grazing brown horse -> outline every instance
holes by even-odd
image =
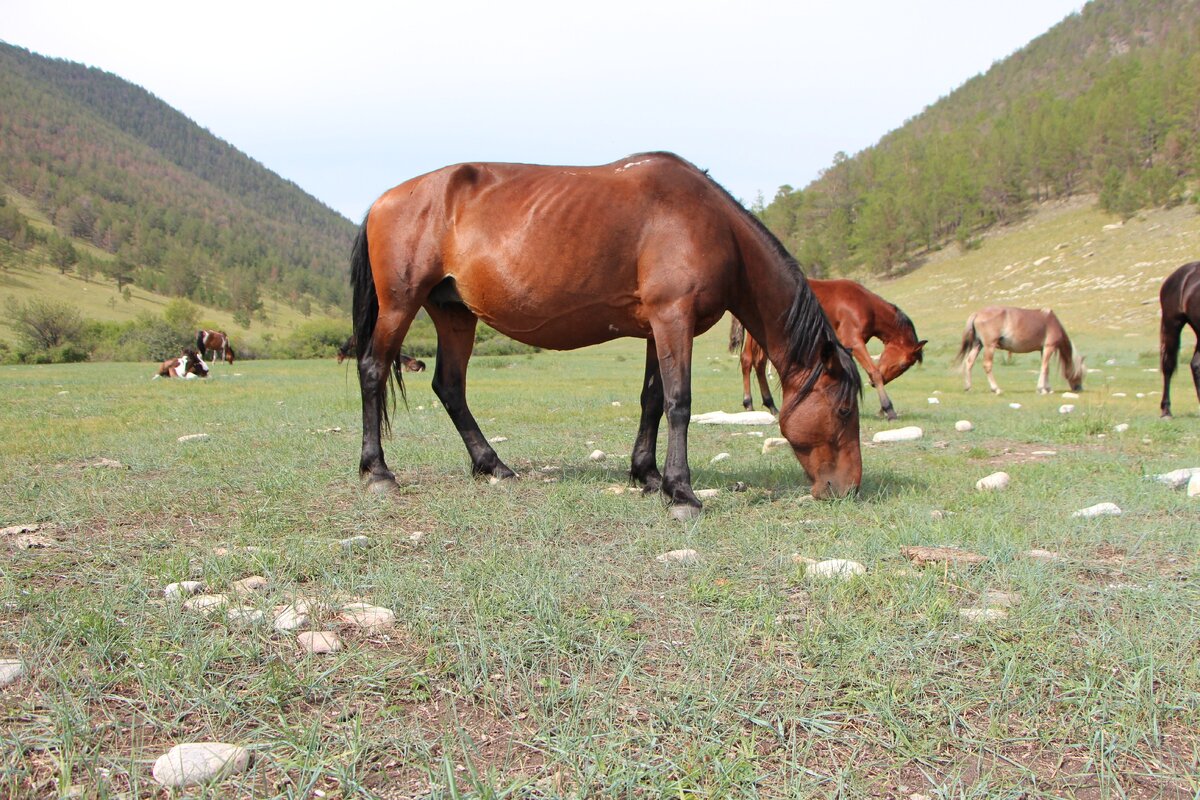
[[[1083,359],[1074,353],[1072,344],[1064,328],[1051,309],[1036,310],[1011,307],[987,307],[968,317],[960,350],[955,357],[955,363],[964,362],[964,384],[967,391],[971,390],[971,369],[981,350],[984,357],[984,368],[992,391],[999,395],[1001,391],[995,380],[992,369],[994,352],[997,347],[1015,353],[1042,352],[1042,361],[1037,386],[1038,393],[1051,393],[1048,374],[1050,360],[1057,352],[1064,377],[1072,391],[1081,391],[1084,372]]]
[[[169,378],[173,377],[184,378],[198,377],[203,378],[208,376],[209,372],[208,366],[196,350],[189,348],[185,348],[179,357],[173,358],[162,362],[154,378],[165,377]]]
[[[407,372],[424,372],[427,364],[423,361],[400,353],[399,360],[400,367]],[[347,358],[354,357],[356,352],[355,340],[352,334],[338,349],[336,356],[337,363],[340,364]]]
[[[840,342],[847,347],[867,372],[871,385],[877,389],[883,414],[891,421],[897,418],[892,402],[883,387],[906,371],[915,363],[923,361],[923,348],[928,340],[919,340],[911,319],[900,309],[856,282],[842,279],[809,279],[808,283],[833,327]],[[750,370],[756,371],[765,407],[777,415],[766,377],[766,355],[759,344],[751,337],[744,336],[740,325],[735,318],[730,336],[730,352],[741,346],[741,365],[744,391],[743,406],[749,410],[753,405],[750,387]],[[871,358],[865,345],[872,338],[879,338],[885,346],[878,362]]]
[[[1161,416],[1165,418],[1171,417],[1169,390],[1171,380],[1177,366],[1183,325],[1190,326],[1197,338],[1197,347],[1189,364],[1198,396],[1200,400],[1200,262],[1191,262],[1180,267],[1165,279],[1160,291],[1161,316],[1160,331],[1160,363],[1163,376],[1163,388],[1161,406]]]
[[[766,342],[785,391],[780,426],[820,498],[855,492],[862,480],[857,401],[861,383],[849,353],[841,347],[794,260],[766,229],[703,171],[673,154],[646,153],[601,166],[584,167],[489,163],[456,164],[416,178],[385,193],[370,209],[355,243],[351,266],[354,324],[363,408],[363,440],[360,468],[375,488],[395,485],[380,444],[381,427],[388,425],[386,401],[389,371],[404,388],[396,357],[414,316],[424,306],[437,329],[438,347],[432,387],[464,440],[475,474],[515,477],[484,437],[466,402],[466,373],[478,319],[514,339],[540,348],[568,350],[627,336],[647,339],[640,425],[631,457],[631,477],[651,491],[662,489],[677,517],[693,516],[702,507],[692,488],[687,453],[693,339],[731,310],[755,337]],[[657,430],[664,411],[668,422],[667,453],[661,475],[656,464]]]
[[[206,354],[215,361],[224,360],[233,365],[235,354],[226,334],[220,331],[206,330],[198,330],[196,349],[202,354]]]

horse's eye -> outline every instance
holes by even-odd
[[[851,416],[853,409],[849,406],[843,406],[838,409],[836,413],[839,418],[844,420],[849,418]]]

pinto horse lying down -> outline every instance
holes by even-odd
[[[185,348],[179,357],[173,358],[162,362],[154,378],[165,377],[169,378],[174,377],[192,379],[198,377],[203,378],[208,376],[209,372],[208,366],[195,349]]]
[[[375,491],[397,485],[384,459],[380,436],[387,425],[389,376],[401,382],[399,351],[414,318],[423,307],[436,327],[438,343],[433,388],[467,447],[474,475],[516,478],[485,437],[467,405],[466,375],[478,320],[517,341],[547,349],[570,350],[626,336],[647,340],[640,421],[631,457],[631,479],[666,496],[673,516],[686,520],[702,508],[692,487],[687,455],[687,432],[690,419],[693,340],[731,311],[766,349],[780,377],[783,393],[779,425],[819,498],[844,496],[858,490],[862,473],[858,410],[861,379],[848,351],[842,347],[796,262],[766,228],[702,170],[670,153],[642,153],[605,165],[580,167],[466,162],[417,177],[385,193],[373,204],[357,237],[352,256],[353,315],[364,420],[360,470]],[[669,431],[663,472],[656,465],[657,433],[665,413]]]

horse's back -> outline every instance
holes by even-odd
[[[1164,320],[1170,318],[1190,320],[1193,325],[1200,325],[1200,261],[1184,264],[1169,275],[1164,281],[1160,291],[1160,303]]]

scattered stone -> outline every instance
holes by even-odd
[[[344,607],[339,618],[343,623],[367,630],[374,630],[390,628],[394,625],[395,615],[392,610],[363,603],[353,603]]]
[[[308,626],[310,620],[306,604],[295,603],[286,606],[278,607],[274,610],[273,629],[278,632],[284,633],[300,629]]]
[[[663,563],[672,563],[686,565],[698,563],[700,558],[698,552],[692,549],[678,549],[663,553],[656,557],[656,561]]]
[[[1036,456],[1044,456],[1048,457],[1057,455],[1057,451],[1049,450],[1037,450],[1035,451],[1031,451],[1031,455]]]
[[[1186,486],[1194,475],[1200,474],[1200,467],[1194,467],[1192,468],[1184,468],[1153,476],[1153,479],[1167,486],[1172,489],[1177,489]]]
[[[1073,518],[1091,518],[1101,516],[1118,516],[1122,514],[1121,510],[1116,504],[1109,502],[1103,502],[1071,513]]]
[[[625,486],[613,485],[605,488],[604,492],[616,495],[621,495],[625,494]]]
[[[250,751],[235,745],[216,742],[198,742],[177,745],[156,760],[152,772],[156,781],[163,786],[179,788],[202,784],[245,771],[249,765]]]
[[[0,536],[5,536],[16,535],[26,533],[32,533],[42,529],[41,523],[29,523],[10,526],[0,529]]]
[[[944,547],[912,546],[905,546],[900,548],[901,554],[910,560],[914,565],[919,567],[929,563],[978,564],[987,560],[986,556],[956,548]]]
[[[930,511],[930,517],[934,520],[940,520],[948,518],[955,515],[955,512],[937,509],[935,509]]]
[[[408,537],[408,542],[415,544],[419,543],[426,535],[423,531],[415,531],[410,533]]]
[[[99,468],[122,469],[129,469],[127,466],[118,461],[104,457],[102,457],[95,462],[84,465],[84,468]]]
[[[1064,399],[1079,399],[1079,394],[1072,392],[1063,392],[1060,396]]]
[[[940,404],[940,399],[937,397],[927,397],[927,404],[932,405]]]
[[[1117,364],[1117,360],[1115,359],[1110,358],[1105,361],[1105,365],[1108,366],[1114,366]]]
[[[730,458],[730,454],[726,452],[721,452],[716,455],[710,460],[710,464],[715,464]]]
[[[597,462],[604,461],[606,458],[606,454],[601,450],[597,449],[592,451],[589,455],[589,460]]]
[[[959,432],[971,432],[974,428],[973,423],[966,419],[955,422],[955,430]]]
[[[193,596],[203,591],[205,587],[202,582],[189,580],[169,584],[163,590],[163,594],[166,598],[175,599]]]
[[[907,426],[902,428],[880,431],[874,434],[872,438],[872,442],[892,442],[911,441],[920,439],[923,435],[923,430],[917,426]]]
[[[1059,406],[1058,410],[1060,414],[1067,414],[1072,413],[1075,409],[1075,405],[1071,404],[1064,404]]]
[[[1200,473],[1192,474],[1187,486],[1187,497],[1200,497]]]
[[[788,446],[789,442],[785,438],[777,437],[769,437],[763,440],[762,453],[765,454],[771,450],[776,448]]]
[[[737,493],[746,492],[748,489],[748,485],[741,481],[737,481],[732,487],[732,491]]]
[[[708,489],[702,489],[695,492],[696,496],[701,499],[710,499],[720,495],[720,490],[715,488],[710,488]]]
[[[805,577],[820,580],[829,580],[833,579],[848,580],[858,575],[865,574],[867,570],[861,563],[852,560],[842,559],[826,559],[813,564],[806,563]]]
[[[1055,552],[1042,549],[1029,549],[1024,555],[1029,558],[1036,560],[1047,561],[1053,561],[1059,559],[1059,555]]]
[[[993,622],[1005,619],[1008,615],[1007,611],[1001,608],[963,608],[959,610],[961,619],[970,622]]]
[[[342,643],[335,632],[325,631],[309,631],[298,634],[297,641],[303,650],[312,654],[325,654],[336,653],[342,649]]]
[[[502,479],[497,476],[492,475],[488,480],[489,484],[493,486],[498,485],[502,482]]]
[[[342,431],[341,427],[336,426],[334,427],[321,429],[317,429],[313,432],[317,434],[339,433]]]
[[[1011,409],[1019,409],[1023,406],[1019,403],[1013,402],[1008,404]]]
[[[265,618],[264,612],[258,609],[247,607],[238,607],[229,610],[226,614],[226,619],[228,623],[236,627],[253,627],[262,623]]]
[[[209,438],[209,434],[205,433],[198,433],[196,434],[191,434],[178,437],[176,442],[185,442],[201,440]]]
[[[488,439],[489,443],[500,443],[507,442],[509,439],[505,436],[496,436]]]
[[[1021,595],[1016,592],[1010,592],[992,589],[984,591],[982,598],[985,606],[991,608],[1010,608],[1019,604],[1021,600]]]
[[[183,610],[188,611],[195,611],[207,616],[226,606],[229,600],[223,595],[219,594],[200,594],[190,598],[183,603]]]
[[[368,537],[364,535],[356,535],[339,540],[338,545],[345,551],[361,550],[365,549],[369,546],[370,542]]]
[[[260,575],[252,575],[237,581],[232,584],[232,590],[239,595],[246,595],[264,591],[268,588],[269,582],[266,578]]]
[[[731,413],[720,411],[716,411],[692,416],[690,422],[694,424],[723,424],[746,425],[773,425],[777,424],[776,418],[768,412],[762,411],[750,411]]]
[[[38,534],[23,534],[15,537],[14,544],[17,549],[23,550],[48,548],[54,546],[54,541],[48,537]]]
[[[1116,392],[1111,395],[1115,398],[1123,398],[1127,397],[1127,394],[1123,392]]]
[[[621,402],[619,401],[612,401],[611,404],[612,407],[621,407]]]
[[[0,659],[0,687],[4,687],[17,681],[24,675],[25,669],[23,663],[17,659]]]
[[[976,482],[975,489],[982,491],[1001,491],[1007,489],[1010,483],[1011,479],[1008,473],[1001,471],[989,475]]]

